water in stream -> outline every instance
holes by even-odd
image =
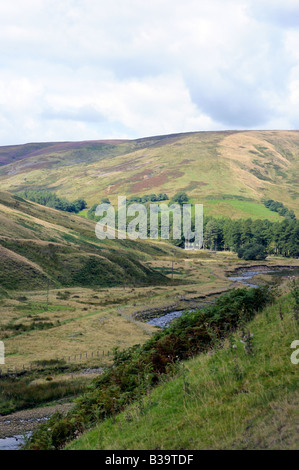
[[[174,311],[157,318],[154,318],[148,321],[147,323],[154,326],[159,326],[157,327],[163,328],[169,325],[170,322],[176,318],[178,318],[183,314],[185,310],[180,310],[182,311]]]
[[[0,439],[0,451],[3,450],[18,450],[20,446],[24,443],[24,436],[22,435],[16,435],[16,436]]]
[[[246,286],[256,288],[260,287],[256,284],[254,284],[247,281],[249,281],[255,276],[261,274],[270,274],[274,272],[275,271],[269,270],[265,271],[252,271],[244,272],[240,273],[238,276],[231,276],[228,278],[236,282],[241,282]]]
[[[253,277],[262,274],[269,274],[274,275],[278,277],[286,276],[299,275],[299,268],[295,267],[291,268],[286,267],[285,269],[272,267],[274,268],[270,270],[266,269],[262,269],[254,271],[246,271],[245,269],[237,275],[228,278],[234,281],[243,283],[247,287],[259,288],[259,285],[250,282]],[[181,310],[179,311],[174,311],[160,317],[149,320],[147,323],[161,328],[165,328],[169,325],[171,321],[182,316],[185,310]]]

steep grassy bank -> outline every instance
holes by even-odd
[[[299,330],[294,318],[294,309],[292,301],[289,296],[266,308],[247,325],[253,341],[244,344],[240,330],[226,341],[223,348],[215,348],[192,359],[178,364],[173,378],[165,377],[161,384],[138,401],[128,407],[116,417],[107,419],[97,427],[71,443],[67,449],[160,449],[164,450],[181,449],[298,449],[299,444],[298,431],[299,416],[298,409],[299,396],[298,387],[298,365],[292,364],[290,358],[292,350],[290,346],[294,339],[298,339]]]
[[[268,288],[242,289],[233,290],[223,295],[212,305],[194,312],[184,315],[170,326],[157,334],[142,346],[137,346],[120,352],[116,350],[113,367],[94,381],[87,393],[78,400],[74,409],[64,418],[54,417],[32,437],[29,447],[33,449],[42,449],[59,448],[76,435],[91,426],[123,411],[127,405],[134,401],[141,403],[145,394],[150,392],[151,388],[167,377],[176,372],[179,361],[189,358],[209,350],[233,332],[240,324],[243,328],[246,347],[250,349],[251,338],[246,329],[246,322],[252,318],[258,310],[271,301],[272,295]]]

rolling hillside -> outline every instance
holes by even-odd
[[[102,141],[35,144],[0,148],[0,188],[14,193],[27,189],[49,189],[70,200],[82,197],[91,205],[100,201],[102,197],[108,197],[114,203],[118,195],[140,195],[163,192],[171,196],[181,190],[185,190],[193,202],[200,202],[204,204],[206,214],[217,216],[226,215],[235,218],[243,217],[279,219],[278,215],[266,209],[262,203],[262,198],[273,199],[281,202],[299,216],[298,198],[299,168],[299,131],[229,131],[225,132],[200,132],[153,137],[131,141]]]
[[[7,291],[18,289],[22,290],[43,288],[47,285],[49,280],[51,288],[63,286],[110,286],[125,282],[141,284],[165,283],[166,279],[163,275],[155,272],[143,263],[148,256],[166,252],[175,249],[162,245],[157,246],[151,243],[123,241],[100,241],[95,237],[94,230],[95,224],[81,217],[41,206],[5,192],[0,191],[0,297],[5,296]]]

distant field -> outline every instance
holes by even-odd
[[[263,205],[256,202],[246,201],[242,201],[230,199],[225,200],[221,199],[209,199],[204,201],[204,214],[216,217],[244,218],[259,219],[267,219],[271,221],[280,221],[283,219],[278,214],[268,209]]]

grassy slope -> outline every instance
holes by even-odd
[[[95,236],[94,232],[95,224],[84,218],[45,207],[23,200],[8,193],[0,191],[0,260],[1,264],[0,283],[3,297],[3,290],[44,288],[49,277],[52,287],[83,285],[93,286],[100,285],[116,285],[124,281],[142,283],[162,283],[166,280],[162,275],[152,270],[143,262],[151,256],[175,250],[165,244],[161,244],[124,241],[119,242],[110,240],[100,242]]]
[[[290,345],[298,336],[298,327],[293,318],[292,306],[289,297],[283,303],[284,321],[280,320],[278,304],[267,308],[248,325],[253,335],[254,356],[250,356],[245,353],[239,334],[234,337],[238,349],[231,350],[226,342],[223,349],[200,355],[194,359],[181,364],[178,374],[168,381],[160,385],[142,402],[130,406],[114,420],[108,419],[98,427],[85,434],[68,446],[69,449],[160,449],[165,450],[196,449],[298,449],[298,400],[298,365],[293,365],[290,360],[291,350]]]
[[[194,202],[203,202],[207,213],[213,215],[226,215],[238,217],[268,218],[272,220],[279,220],[279,215],[269,211],[260,203],[263,197],[281,201],[299,215],[297,201],[298,197],[299,163],[298,153],[299,135],[298,131],[231,131],[229,132],[203,132],[155,137],[133,141],[82,142],[47,145],[31,153],[24,147],[24,159],[14,161],[21,158],[22,146],[15,148],[0,148],[0,156],[5,164],[0,167],[0,180],[1,188],[11,191],[27,189],[48,188],[70,199],[76,199],[79,195],[87,200],[90,205],[99,201],[101,197],[106,196],[114,203],[118,195],[140,195],[152,193],[165,192],[171,196],[179,190],[185,190]],[[242,202],[236,199],[242,197]]]

